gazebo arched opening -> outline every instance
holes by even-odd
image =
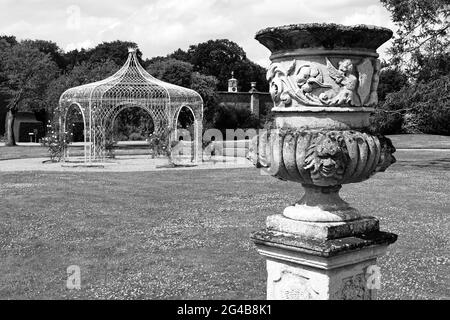
[[[200,150],[196,153],[201,152],[201,142],[196,139],[197,135],[201,135],[201,123],[199,123],[198,114],[196,117],[195,111],[188,105],[182,105],[177,111],[173,120],[174,122],[174,140],[179,141],[179,146],[177,150],[178,155],[192,155],[192,159],[195,160],[196,150]],[[200,128],[200,132],[198,131]]]
[[[203,113],[203,101],[200,95],[193,90],[161,81],[153,77],[140,65],[136,56],[136,49],[129,49],[128,59],[122,68],[112,76],[104,80],[69,89],[61,95],[59,109],[60,124],[66,122],[67,109],[74,103],[78,104],[85,117],[85,158],[87,162],[103,161],[106,155],[106,146],[108,139],[112,138],[114,120],[123,109],[131,107],[138,107],[148,112],[153,120],[155,134],[161,134],[167,130],[176,131],[178,115],[183,107],[188,106],[194,117],[194,160],[198,162],[201,158],[201,140]],[[176,135],[171,134],[171,142],[175,140]]]
[[[83,143],[84,152],[85,156],[87,152],[86,137],[86,118],[83,109],[80,104],[75,102],[69,105],[60,121],[61,126],[60,130],[65,133],[68,145],[75,143]],[[69,158],[69,151],[67,148],[64,152],[64,158]]]
[[[175,128],[176,130],[180,129],[184,129],[188,131],[190,134],[192,138],[194,134],[195,119],[195,115],[192,109],[188,106],[182,106],[179,110],[175,116]]]
[[[65,121],[65,131],[67,134],[69,142],[84,142],[85,117],[81,108],[79,104],[73,103],[75,104],[70,105],[64,117]]]
[[[106,137],[107,140],[120,141],[126,140],[131,141],[146,140],[151,134],[155,132],[155,116],[148,109],[132,104],[124,104],[113,109],[111,115],[106,120],[105,126],[108,130]]]

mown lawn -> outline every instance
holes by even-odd
[[[18,146],[10,147],[0,146],[0,161],[3,160],[26,159],[29,158],[49,158],[49,153],[47,147],[39,146]],[[145,147],[135,148],[137,147],[127,147],[125,146],[115,150],[115,155],[143,155],[150,154],[150,151]],[[84,156],[84,151],[82,147],[76,146],[78,147],[72,147],[68,150],[70,151],[70,156]]]
[[[265,299],[265,265],[249,238],[249,232],[263,227],[266,215],[281,212],[284,207],[300,197],[302,188],[297,184],[284,182],[259,174],[256,169],[231,169],[225,170],[207,170],[119,173],[0,173],[0,299],[34,298],[43,299],[71,298],[204,299]],[[400,238],[378,262],[382,269],[383,291],[378,295],[382,299],[450,299],[449,262],[450,154],[445,152],[432,153],[422,157],[406,152],[397,154],[399,160],[388,172],[379,174],[365,182],[343,187],[342,197],[367,214],[380,217],[382,229],[397,233]],[[81,291],[66,289],[66,268],[70,265],[81,266]]]
[[[49,155],[47,147],[37,146],[18,146],[10,147],[0,146],[0,160],[9,160],[16,159],[33,158],[48,157]]]
[[[392,141],[394,145],[397,149],[450,149],[450,137],[448,136],[435,135],[421,134],[400,134],[398,135],[390,135],[388,136]]]
[[[392,135],[388,136],[392,141],[394,145],[397,149],[450,149],[450,137],[448,136],[413,134],[408,135],[404,134],[402,135]],[[0,160],[7,160],[29,158],[42,158],[49,157],[48,149],[46,147],[38,146],[22,146],[8,147],[0,146]],[[139,148],[131,146],[122,146],[114,152],[118,155],[126,155],[149,154],[149,150],[145,147],[141,146]],[[79,146],[69,148],[71,156],[79,156],[83,155],[83,149]]]

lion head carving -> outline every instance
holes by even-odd
[[[327,186],[338,185],[342,179],[349,160],[348,152],[345,143],[344,138],[334,132],[332,132],[325,134],[319,134],[313,142],[308,148],[305,159],[304,169],[309,170],[312,181],[315,185],[322,186]]]

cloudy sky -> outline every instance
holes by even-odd
[[[389,14],[377,0],[154,0],[0,0],[0,34],[14,35],[20,39],[42,39],[54,41],[64,50],[85,47],[92,47],[104,41],[125,40],[136,42],[142,51],[145,58],[168,54],[179,48],[186,50],[190,44],[195,44],[211,39],[219,39],[226,38],[236,42],[245,50],[250,59],[264,66],[268,65],[269,51],[255,40],[254,36],[257,31],[266,27],[296,23],[317,22],[331,22],[349,25],[363,23],[393,28]],[[380,49],[382,56],[386,46]]]

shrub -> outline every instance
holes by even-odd
[[[371,122],[370,131],[374,133],[387,134],[393,134],[400,133],[402,128],[403,122],[403,114],[400,112],[395,112],[395,110],[386,110],[381,106],[375,110],[375,113],[371,117]]]
[[[420,133],[450,135],[450,75],[446,75],[429,82],[422,82],[407,86],[396,92],[388,94],[384,103],[377,111],[374,116],[372,126],[373,131],[384,134],[401,133]]]
[[[171,151],[174,146],[179,142],[177,141],[170,142],[170,137],[173,131],[173,128],[167,128],[158,134],[156,133],[151,134],[148,139],[149,148],[151,149],[153,158],[156,156],[167,156],[171,160]]]
[[[241,107],[224,106],[220,105],[217,109],[214,118],[214,127],[220,130],[224,133],[226,129],[235,129],[240,128],[245,129],[250,128],[254,128],[256,129],[260,127],[260,121],[249,109]]]
[[[58,133],[54,130],[51,130],[46,137],[43,138],[41,144],[46,147],[47,147],[50,155],[50,160],[53,162],[60,162],[64,155],[64,151],[65,151],[68,145],[68,136],[67,132],[62,133]]]
[[[114,159],[115,157],[115,149],[117,145],[116,144],[114,140],[110,139],[107,139],[105,143],[105,148],[106,158],[109,158]]]

